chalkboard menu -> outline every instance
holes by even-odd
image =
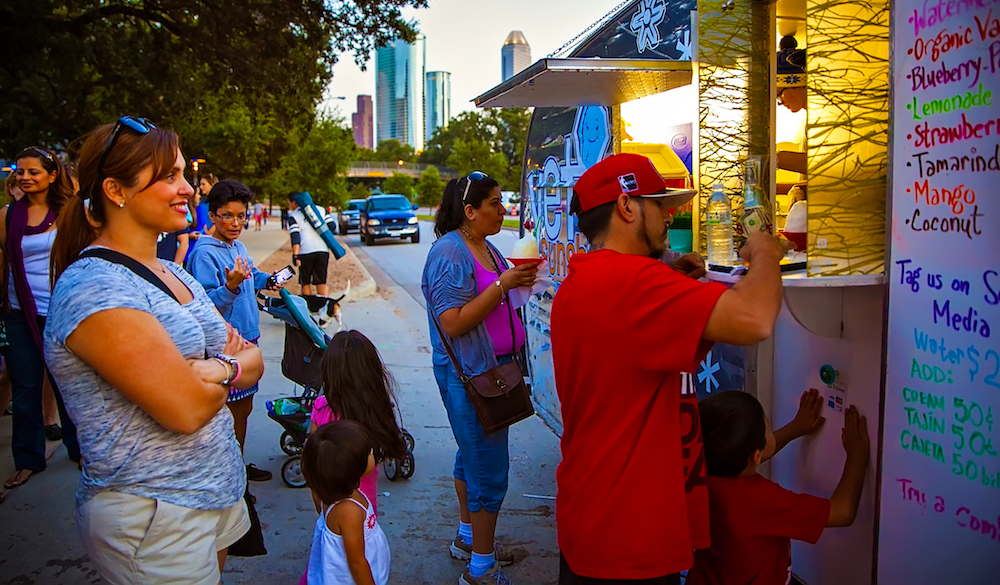
[[[878,583],[1000,583],[1000,0],[902,0],[893,3],[893,125],[888,327],[877,569]]]

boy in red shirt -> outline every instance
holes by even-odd
[[[705,399],[699,404],[707,468],[712,547],[695,552],[695,563],[687,578],[687,585],[785,585],[791,582],[790,538],[816,544],[825,527],[844,527],[853,524],[859,506],[869,454],[869,443],[866,420],[853,405],[846,411],[842,439],[847,456],[841,480],[829,500],[789,491],[757,474],[756,468],[793,439],[816,432],[822,425],[823,400],[817,390],[809,390],[801,396],[799,412],[791,423],[773,432],[760,404],[752,395],[742,392],[723,392]]]

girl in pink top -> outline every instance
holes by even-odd
[[[393,390],[394,382],[375,347],[367,337],[355,330],[338,332],[329,343],[322,359],[322,394],[314,404],[311,416],[310,435],[325,424],[342,419],[355,421],[365,428],[372,440],[372,448],[376,464],[388,458],[401,459],[406,455],[406,446],[397,422]],[[362,477],[359,488],[377,512],[377,472]],[[300,583],[306,583],[305,575]]]

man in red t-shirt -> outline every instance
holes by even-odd
[[[791,492],[758,474],[757,467],[780,450],[793,439],[814,433],[822,426],[823,399],[817,390],[808,390],[801,398],[799,411],[792,422],[773,432],[760,404],[753,395],[735,391],[719,393],[705,399],[700,405],[710,500],[712,543],[710,548],[696,551],[695,565],[688,574],[686,585],[786,585],[791,582],[790,539],[816,544],[825,527],[850,526],[856,517],[862,493],[869,452],[866,419],[852,406],[846,411],[842,439],[847,454],[842,478],[830,499]]]
[[[646,580],[651,584],[679,583],[678,573],[693,566],[693,549],[708,546],[707,496],[696,402],[689,391],[682,397],[682,384],[715,342],[749,346],[769,337],[782,302],[779,261],[787,248],[771,235],[755,232],[739,254],[752,265],[746,276],[731,288],[686,277],[704,274],[703,264],[685,257],[672,268],[659,260],[666,251],[667,231],[674,209],[690,200],[694,192],[670,191],[648,157],[620,153],[596,163],[577,181],[571,209],[590,244],[589,253],[572,256],[568,275],[557,292],[551,312],[552,350],[564,429],[561,444],[563,459],[557,471],[557,530],[561,552],[560,585]]]

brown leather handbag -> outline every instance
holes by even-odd
[[[501,364],[482,374],[472,377],[466,375],[454,354],[438,322],[437,317],[432,316],[442,342],[464,386],[486,435],[488,435],[534,415],[534,409],[520,367],[516,361]]]

